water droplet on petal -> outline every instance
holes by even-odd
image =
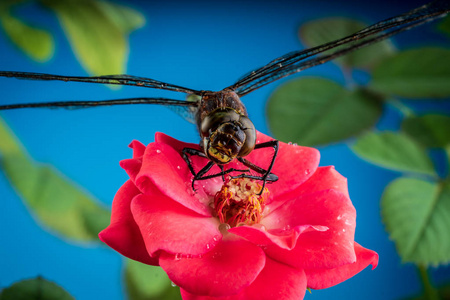
[[[173,287],[177,287],[177,285],[173,282],[171,282],[171,286]]]
[[[182,168],[180,166],[176,166],[178,167],[176,168],[180,170]]]
[[[342,216],[343,215],[339,215],[337,218],[337,220],[341,220]]]
[[[158,149],[156,151],[158,154],[162,152],[160,151],[162,150]]]
[[[206,243],[206,248],[209,250],[211,247],[209,243],[207,245]]]
[[[231,227],[229,224],[225,223],[221,223],[218,228],[220,232],[224,232],[228,231]]]
[[[298,146],[298,144],[296,143],[292,144],[295,146]]]
[[[308,169],[307,168],[304,172],[305,175],[309,175],[310,174],[310,170]]]
[[[288,142],[288,145],[292,145],[293,143],[292,142]]]
[[[177,253],[176,255],[175,253],[175,260],[177,261],[181,260],[182,256],[182,254],[181,253]]]

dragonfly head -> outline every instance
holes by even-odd
[[[227,164],[237,157],[242,157],[247,155],[254,149],[256,142],[256,131],[254,126],[248,117],[242,115],[231,109],[222,109],[213,112],[202,121],[201,125],[202,143],[202,147],[205,154],[210,160],[220,165]]]

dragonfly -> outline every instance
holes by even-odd
[[[446,16],[450,11],[450,0],[436,0],[427,4],[400,15],[383,20],[346,37],[308,49],[290,52],[269,62],[269,63],[246,74],[233,84],[219,91],[196,90],[148,78],[128,75],[111,75],[90,77],[84,76],[73,76],[11,71],[0,71],[0,76],[34,80],[49,80],[135,86],[177,92],[185,94],[185,100],[181,100],[157,97],[144,97],[94,101],[64,101],[0,105],[0,110],[32,108],[83,108],[118,105],[145,104],[163,105],[173,109],[187,120],[197,125],[200,136],[200,149],[184,148],[181,154],[193,176],[192,190],[196,181],[220,177],[225,180],[224,176],[236,172],[232,178],[248,178],[262,181],[261,193],[267,183],[278,181],[278,176],[271,172],[277,156],[279,145],[277,140],[257,144],[255,127],[250,119],[241,98],[254,91],[277,80],[327,62],[361,48],[381,41],[402,32]],[[265,148],[273,148],[273,154],[270,164],[266,169],[244,158],[253,151]],[[209,161],[198,171],[194,170],[191,160],[193,155],[205,158]],[[224,168],[235,159],[248,169]],[[213,166],[218,166],[221,172],[209,173]]]

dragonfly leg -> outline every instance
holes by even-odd
[[[262,143],[256,145],[254,150],[271,147],[275,150],[270,164],[267,170],[264,169],[256,165],[244,158],[240,157],[237,159],[246,166],[258,173],[263,175],[259,176],[244,174],[240,174],[231,178],[247,178],[259,180],[263,180],[263,185],[259,194],[261,194],[264,189],[265,185],[267,181],[274,182],[278,180],[278,176],[272,173],[271,172],[278,152],[279,144],[278,140],[273,140],[268,142]]]
[[[189,157],[191,155],[195,155],[206,158],[206,155],[201,151],[197,149],[189,148],[184,148],[182,151],[183,158],[187,164],[189,169],[191,173],[194,177],[192,181],[192,188],[195,192],[194,182],[198,180],[205,180],[217,177],[222,177],[222,180],[225,181],[225,176],[223,176],[232,172],[250,172],[250,169],[239,169],[231,168],[224,170],[224,165],[219,165],[221,172],[214,174],[208,175],[204,175],[216,164],[210,160],[199,172],[196,173],[192,165],[192,163]]]

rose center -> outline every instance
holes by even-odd
[[[214,209],[221,223],[229,224],[232,227],[243,225],[252,225],[260,222],[265,205],[265,201],[267,200],[269,193],[268,189],[264,188],[263,192],[259,195],[258,195],[262,187],[258,182],[252,179],[244,178],[234,178],[226,181],[219,192],[217,192],[214,198]]]

